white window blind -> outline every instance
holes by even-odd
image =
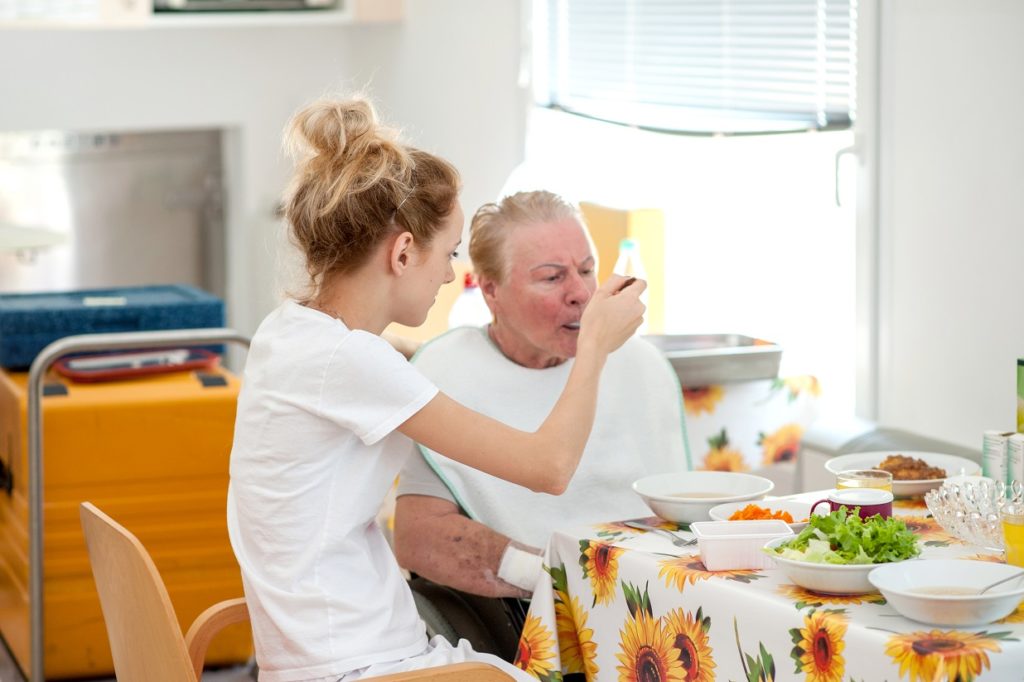
[[[693,133],[737,133],[849,127],[855,116],[856,30],[856,0],[545,0],[540,4],[538,54],[544,72],[538,80],[538,103],[590,117],[650,129]]]

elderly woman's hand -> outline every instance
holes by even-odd
[[[603,353],[610,353],[619,347],[634,334],[641,324],[646,307],[638,298],[647,286],[646,280],[614,275],[595,292],[582,316],[580,328],[579,346]]]

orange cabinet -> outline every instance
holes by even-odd
[[[77,384],[48,378],[46,394],[42,400],[44,520],[43,562],[45,669],[46,679],[113,675],[113,668],[100,605],[95,590],[78,514],[79,502],[90,500],[138,536],[159,568],[183,628],[214,601],[243,595],[240,574],[228,541],[225,511],[229,461],[239,380],[219,367],[207,372],[183,372],[109,383]],[[0,372],[0,460],[10,477],[9,491],[0,487],[0,631],[24,672],[30,667],[27,415],[27,373]],[[212,663],[247,661],[252,649],[247,625],[230,628],[213,642],[207,660]]]

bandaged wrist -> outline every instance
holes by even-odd
[[[532,592],[542,571],[542,556],[520,549],[510,542],[503,553],[497,573],[498,578],[507,583],[528,591]]]

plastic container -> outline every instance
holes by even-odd
[[[647,280],[647,276],[640,257],[640,247],[636,240],[629,238],[625,238],[620,241],[617,259],[613,269],[615,274]],[[636,333],[643,335],[647,333],[648,324],[646,316]],[[648,306],[648,297],[646,291],[640,295],[641,302]]]
[[[153,286],[0,295],[0,366],[12,370],[26,370],[40,351],[52,342],[69,335],[220,327],[224,326],[224,305],[222,300],[206,292],[187,285],[157,285]],[[219,347],[211,349],[219,352]]]
[[[696,522],[691,524],[691,530],[697,538],[701,558],[707,570],[712,571],[771,568],[775,566],[773,559],[763,551],[765,544],[771,540],[794,535],[788,524],[780,520],[750,520],[752,521]]]

